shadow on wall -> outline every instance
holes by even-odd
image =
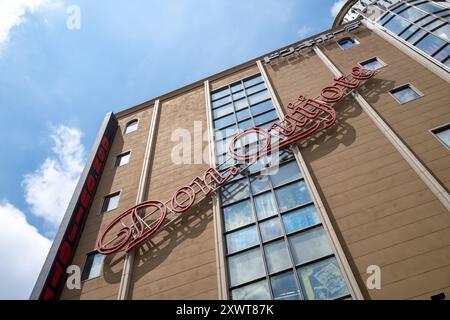
[[[184,214],[169,225],[159,231],[155,237],[151,237],[141,245],[135,248],[137,249],[134,263],[133,276],[133,282],[141,278],[162,264],[173,251],[178,246],[184,241],[188,239],[195,239],[203,233],[208,225],[213,220],[212,205],[211,197],[208,197],[195,206],[186,214]],[[116,283],[120,282],[122,274],[122,268],[116,268],[116,264],[123,264],[123,252],[110,255],[105,258],[103,270],[103,275],[106,282],[111,283]],[[132,293],[133,288],[130,288],[130,296]]]

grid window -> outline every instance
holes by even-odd
[[[301,286],[300,271],[324,259],[333,258],[330,246],[300,169],[290,148],[279,153],[279,166],[270,168],[273,156],[268,156],[253,164],[227,184],[220,189],[228,280],[231,297],[236,300],[253,299],[303,299],[307,293]],[[215,132],[216,156],[220,171],[236,162],[227,155],[230,138],[239,130],[244,130],[256,126],[267,128],[279,119],[263,79],[259,74],[214,91],[211,95],[213,120]],[[247,142],[246,148],[253,148],[254,139]],[[345,282],[339,272],[338,278]],[[263,168],[267,169],[262,173]]]
[[[85,264],[83,270],[81,280],[83,281],[92,279],[100,276],[102,271],[102,268],[105,256],[99,253],[95,252],[94,252],[87,255]]]
[[[383,68],[385,65],[381,60],[376,57],[360,63],[361,66],[366,69],[371,70],[377,70]]]
[[[111,195],[106,196],[104,199],[102,209],[102,213],[107,212],[113,210],[117,208],[119,203],[120,193],[118,192]]]
[[[355,40],[350,38],[346,38],[338,41],[339,46],[343,49],[348,49],[353,47],[357,45],[359,43]]]
[[[417,92],[408,84],[408,85],[403,86],[390,91],[390,92],[395,98],[398,102],[402,104],[418,99],[421,95]]]
[[[433,131],[433,132],[441,142],[445,144],[449,149],[450,147],[450,125],[447,126]]]
[[[125,165],[129,163],[130,156],[130,152],[128,152],[117,156],[116,161],[116,167],[119,167]]]
[[[128,134],[133,132],[137,130],[138,128],[138,120],[134,120],[130,122],[126,125],[125,132],[125,134]]]
[[[448,4],[444,2],[434,3],[430,1],[420,1],[418,2],[409,2],[408,5],[404,3],[389,11],[378,20],[378,23],[382,25],[391,32],[413,45],[425,54],[435,59],[439,62],[447,66],[449,65],[449,55],[448,50],[450,42],[450,24],[448,24],[450,16],[450,11],[442,6]]]

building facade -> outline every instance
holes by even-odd
[[[445,1],[362,1],[348,1],[339,14],[332,29],[235,67],[129,109],[107,115],[61,226],[32,294],[32,299],[321,299],[425,299],[450,297],[450,134],[449,3]],[[70,289],[65,285],[69,265],[81,266],[82,289]],[[267,148],[275,139],[281,148]]]

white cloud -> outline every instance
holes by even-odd
[[[53,151],[55,155],[46,159],[40,167],[33,173],[26,175],[24,179],[23,184],[25,191],[25,198],[30,207],[31,212],[35,215],[42,218],[51,225],[56,228],[61,221],[84,166],[85,156],[85,150],[81,142],[82,132],[77,129],[61,125],[53,128],[51,137],[54,142]]]
[[[347,1],[348,0],[338,0],[334,2],[330,10],[333,17],[336,17],[341,9]]]
[[[0,251],[1,255],[0,272],[0,300],[7,299],[28,299],[50,247],[51,241],[40,234],[36,228],[28,223],[23,213],[8,202],[4,201],[0,203]]]
[[[305,37],[310,34],[311,30],[312,31],[310,27],[306,26],[301,26],[303,27],[300,27],[297,31],[298,36],[301,38]]]
[[[46,9],[53,7],[57,7],[61,5],[60,0],[0,0],[0,48],[6,43],[8,42],[10,36],[10,32],[12,28],[21,24],[25,21],[25,15],[28,13],[34,13],[40,10]]]

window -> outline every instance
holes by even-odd
[[[251,165],[219,190],[221,203],[226,262],[230,295],[234,300],[283,299],[281,300],[302,299],[308,294],[308,288],[302,288],[300,276],[307,277],[308,270],[324,259],[334,259],[328,239],[308,190],[304,177],[291,150],[287,148],[278,155],[279,167],[270,168],[273,156],[268,156]],[[239,130],[244,130],[256,126],[266,128],[279,120],[262,75],[255,75],[211,92],[212,108],[212,123],[215,129],[215,141],[217,162],[222,169],[236,162],[227,155],[227,147],[232,136]],[[329,280],[327,276],[339,279],[345,285],[342,289],[347,295],[335,294],[337,298],[350,297],[340,272],[328,276],[324,270],[318,282]],[[249,139],[242,144],[247,150],[253,148],[258,139],[257,135],[248,135]],[[333,291],[331,279],[328,288]],[[267,169],[261,174],[263,168]]]
[[[325,300],[336,299],[348,295],[348,290],[339,267],[335,258],[330,258],[298,269],[297,271],[305,292],[305,298],[309,300]]]
[[[138,120],[134,120],[130,122],[126,125],[125,132],[125,134],[128,134],[133,132],[137,130],[138,128]]]
[[[103,205],[102,208],[102,213],[106,212],[111,211],[117,208],[119,203],[120,193],[121,192],[118,192],[111,195],[106,196],[104,199]]]
[[[403,104],[417,99],[422,96],[417,92],[417,91],[413,89],[411,85],[407,85],[391,90],[390,92],[395,98],[399,103]]]
[[[370,59],[360,63],[361,66],[366,69],[371,70],[377,70],[383,68],[385,65],[381,60],[376,57],[371,59]]]
[[[356,40],[350,38],[346,38],[338,41],[339,46],[343,49],[348,49],[353,47],[360,43],[358,43]]]
[[[116,161],[116,167],[119,167],[125,165],[129,163],[130,156],[130,152],[126,152],[126,153],[121,154],[117,156]]]
[[[86,260],[82,274],[81,280],[83,281],[92,279],[100,276],[102,272],[102,268],[105,256],[101,254],[96,252],[92,252],[87,255]]]
[[[416,47],[431,56],[432,55],[434,54],[441,48],[446,44],[444,41],[438,38],[431,34],[428,34],[418,42],[416,43]]]
[[[450,147],[450,125],[445,126],[445,127],[434,130],[433,131],[433,132],[441,142],[445,144],[449,149]]]

